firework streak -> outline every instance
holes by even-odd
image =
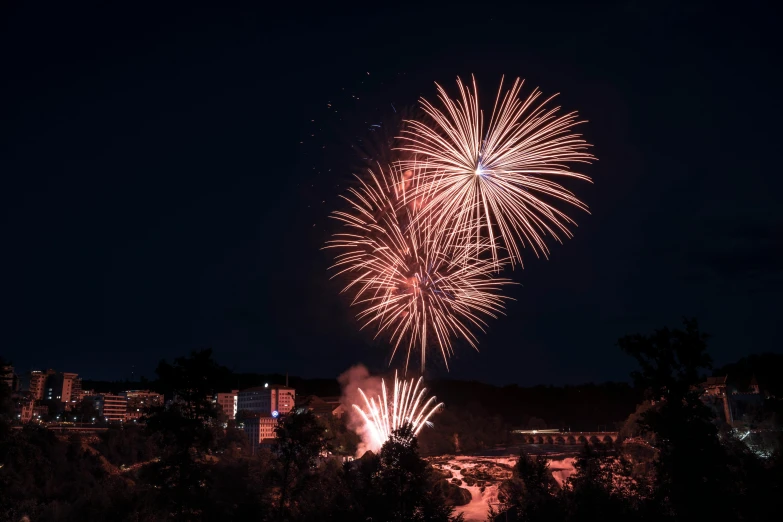
[[[411,427],[412,433],[415,437],[424,425],[429,424],[429,419],[436,410],[441,407],[443,403],[436,403],[436,397],[430,397],[426,402],[422,402],[427,388],[420,388],[423,378],[400,381],[395,373],[394,391],[391,400],[387,395],[386,383],[382,379],[382,394],[374,398],[368,398],[363,391],[359,390],[365,402],[366,410],[356,405],[352,405],[363,418],[366,429],[370,431],[373,451],[378,451],[389,438],[393,431],[407,424]]]

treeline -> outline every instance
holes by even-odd
[[[536,426],[577,431],[595,431],[599,428],[612,430],[632,412],[643,397],[642,391],[626,383],[587,384],[575,386],[546,386],[522,387],[515,385],[498,387],[474,381],[449,380],[428,382],[428,387],[448,408],[472,410],[491,417],[497,416],[510,426],[524,428],[532,421],[545,424]]]
[[[523,454],[514,469],[513,478],[503,483],[498,494],[502,512],[494,520],[559,521],[601,520],[606,521],[759,521],[780,519],[783,505],[783,444],[779,423],[770,433],[739,432],[717,420],[713,411],[701,400],[698,385],[702,373],[711,363],[706,351],[706,336],[699,331],[695,321],[686,321],[683,329],[660,329],[649,335],[637,335],[620,338],[619,347],[638,361],[640,370],[633,374],[636,385],[652,399],[634,416],[641,438],[637,443],[623,445],[613,451],[586,449],[575,463],[576,472],[561,488],[556,484],[544,461]]]
[[[448,409],[434,417],[437,427],[418,439],[404,429],[396,433],[377,455],[368,452],[358,461],[344,462],[334,456],[350,450],[333,418],[323,422],[304,407],[282,418],[273,447],[251,449],[245,433],[223,423],[209,398],[215,390],[215,376],[223,371],[206,350],[158,366],[158,381],[178,394],[178,402],[148,412],[144,426],[113,428],[94,439],[74,436],[62,441],[49,430],[33,425],[12,429],[8,391],[0,386],[0,521],[114,520],[119,521],[209,520],[314,521],[454,521],[454,506],[467,502],[467,491],[448,481],[419,456],[430,445],[486,446],[505,437],[503,417],[485,414],[481,408]],[[721,422],[702,400],[698,386],[711,362],[706,350],[706,337],[691,320],[682,328],[624,337],[618,341],[621,350],[638,361],[640,369],[633,374],[634,389],[642,390],[646,399],[623,425],[634,441],[611,448],[586,448],[576,463],[576,472],[561,486],[554,480],[545,460],[521,454],[511,478],[500,485],[497,504],[487,518],[498,521],[730,521],[773,520],[779,518],[783,501],[783,448],[779,419],[755,430],[752,425],[738,430]]]
[[[574,386],[546,386],[524,387],[513,385],[500,387],[475,381],[445,380],[433,380],[426,383],[429,391],[445,404],[447,409],[456,412],[470,410],[472,418],[490,419],[499,418],[506,427],[527,427],[531,420],[539,426],[563,429],[594,431],[599,428],[613,430],[628,416],[642,399],[642,392],[626,383],[587,384]],[[274,374],[234,373],[226,367],[218,365],[213,375],[215,391],[229,391],[233,389],[243,389],[268,383],[283,384],[286,380],[286,375]],[[131,389],[147,389],[166,394],[170,399],[173,389],[163,379],[133,381],[101,381],[83,380],[83,389],[92,389],[98,392],[118,392]],[[288,378],[289,385],[297,389],[297,395],[338,396],[342,393],[336,379],[308,379],[292,376]],[[158,370],[165,369],[169,363],[161,361]]]

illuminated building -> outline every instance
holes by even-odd
[[[127,397],[123,395],[102,394],[102,395],[85,396],[84,401],[92,403],[100,417],[109,422],[121,422],[125,420],[127,409]]]
[[[81,378],[76,377],[73,380],[71,388],[71,402],[80,402],[83,397],[82,382]]]
[[[44,386],[48,374],[37,370],[33,370],[26,377],[26,382],[24,388],[30,392],[34,400],[42,400],[44,395]]]
[[[261,414],[260,416],[244,420],[244,430],[247,435],[254,452],[259,447],[270,443],[276,436],[275,430],[278,424],[278,419],[270,414]]]
[[[284,414],[289,412],[293,409],[295,401],[295,389],[286,386],[278,385],[265,385],[240,391],[237,395],[237,411],[243,411],[270,415],[274,411]]]
[[[163,405],[163,395],[158,393],[147,390],[129,390],[122,393],[122,395],[126,396],[128,401],[128,409],[138,409],[143,410],[147,408],[161,406]]]
[[[15,393],[12,398],[14,405],[14,417],[23,424],[31,421],[34,413],[34,400],[30,392],[21,392],[19,393]]]
[[[238,405],[238,390],[232,390],[231,392],[223,393],[217,393],[214,400],[220,410],[230,419],[235,419]]]
[[[14,372],[14,367],[8,364],[0,366],[0,383],[4,383],[11,391],[16,391],[18,387],[18,381]]]
[[[127,398],[127,410],[125,418],[126,421],[138,420],[149,408],[163,406],[163,395],[147,390],[129,390],[120,394]]]
[[[77,378],[79,374],[66,372],[56,372],[53,370],[47,370],[42,399],[44,400],[57,401],[67,403],[75,400],[72,396],[74,382]],[[78,388],[81,388],[80,382]]]

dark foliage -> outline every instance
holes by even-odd
[[[158,385],[176,399],[171,405],[149,412],[145,426],[112,427],[97,438],[58,438],[50,431],[33,425],[11,430],[9,390],[0,390],[0,521],[17,521],[26,516],[35,521],[105,520],[130,521],[198,520],[292,522],[453,521],[453,507],[470,501],[468,492],[447,481],[420,457],[419,443],[429,452],[484,449],[507,443],[508,419],[476,402],[451,404],[436,420],[440,430],[425,430],[422,440],[412,437],[409,426],[397,431],[377,455],[369,452],[358,460],[343,464],[330,454],[351,454],[358,440],[340,419],[320,419],[304,407],[282,417],[273,450],[251,449],[244,432],[220,421],[209,398],[227,373],[212,360],[210,351],[203,351],[160,365]],[[636,401],[644,392],[649,399],[622,426],[622,434],[649,442],[607,448],[588,446],[574,464],[575,472],[562,487],[555,482],[546,460],[522,454],[513,471],[513,477],[501,485],[498,496],[504,510],[495,520],[630,521],[763,520],[780,511],[783,494],[783,457],[779,431],[741,434],[720,422],[700,398],[698,384],[709,363],[705,337],[694,321],[686,321],[684,328],[626,337],[618,341],[622,349],[639,361],[640,370],[633,375],[640,388],[630,396]],[[575,387],[570,390],[541,388],[539,397],[574,397],[584,392],[593,400],[612,397],[628,387],[613,385],[601,387]],[[551,427],[558,417],[533,406],[518,421],[531,427]],[[488,398],[495,397],[492,386],[482,388]],[[529,392],[512,389],[517,398]],[[473,386],[453,388],[467,393]]]

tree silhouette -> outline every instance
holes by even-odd
[[[648,335],[634,335],[621,338],[618,343],[622,350],[636,359],[641,369],[632,374],[637,385],[645,388],[653,399],[661,401],[658,407],[649,409],[640,414],[640,429],[654,433],[658,456],[655,464],[656,484],[654,499],[649,508],[659,510],[658,519],[671,518],[679,520],[721,520],[734,517],[733,487],[725,451],[721,446],[711,412],[700,399],[700,373],[711,366],[711,359],[706,352],[708,336],[700,332],[695,319],[684,319],[684,329],[659,329]]]
[[[563,510],[558,498],[559,488],[550,471],[548,461],[543,458],[531,457],[522,450],[518,461],[513,470],[513,477],[509,480],[502,482],[498,492],[498,499],[505,508],[520,520],[532,521],[563,520]]]
[[[282,417],[276,429],[276,439],[272,452],[277,456],[278,464],[275,475],[276,481],[279,488],[279,499],[277,508],[279,520],[287,520],[297,511],[296,504],[299,494],[307,488],[312,479],[318,458],[326,449],[326,441],[324,435],[324,429],[312,412],[306,408],[299,408]]]
[[[453,509],[445,504],[445,500],[436,486],[437,480],[426,462],[419,456],[418,443],[408,423],[393,432],[380,451],[378,469],[373,477],[372,486],[377,495],[377,501],[372,503],[376,508],[373,520],[398,521],[450,521]]]

